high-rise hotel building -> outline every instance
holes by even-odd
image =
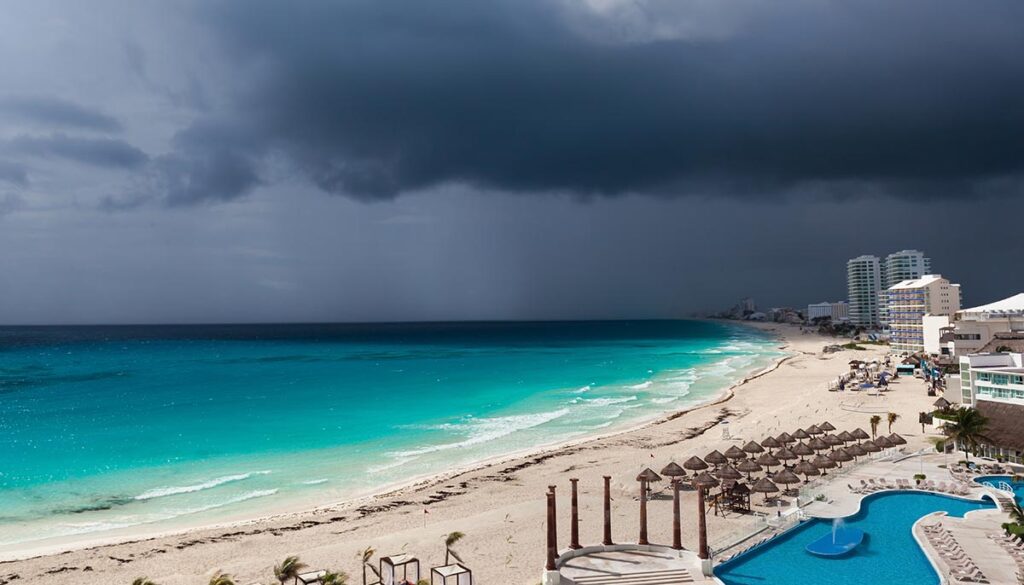
[[[847,267],[848,301],[849,305],[848,309],[850,322],[856,325],[864,327],[875,327],[879,322],[879,303],[882,286],[879,257],[870,255],[863,255],[848,261]]]

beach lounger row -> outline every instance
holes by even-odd
[[[1010,536],[1004,533],[992,533],[987,536],[994,541],[1009,554],[1016,564],[1019,570],[1024,571],[1024,540]]]
[[[940,523],[922,526],[925,537],[936,551],[939,556],[949,567],[951,578],[959,582],[978,583],[989,583],[989,581],[975,563],[966,553],[949,530]]]
[[[861,494],[868,494],[884,490],[921,490],[960,496],[970,495],[970,488],[965,484],[958,484],[943,482],[936,483],[930,480],[916,484],[904,479],[897,479],[891,482],[884,478],[871,478],[867,480],[860,480],[860,488],[847,483],[850,492]]]

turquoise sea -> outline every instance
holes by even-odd
[[[174,530],[330,503],[483,459],[625,427],[661,413],[708,401],[738,379],[780,357],[775,340],[751,328],[701,321],[616,321],[606,322],[223,326],[28,327],[0,328],[0,557],[80,543]]]

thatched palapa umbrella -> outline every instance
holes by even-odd
[[[815,451],[820,451],[825,450],[829,448],[828,444],[822,439],[818,437],[815,437],[808,442],[808,446]]]
[[[861,445],[854,443],[845,448],[846,452],[855,458],[860,456],[864,456],[868,453]]]
[[[833,434],[826,434],[821,437],[822,441],[828,445],[833,448],[837,446],[843,445],[843,442],[840,438]]]
[[[852,442],[856,440],[849,431],[844,430],[837,435],[839,439],[845,443]]]
[[[773,476],[774,483],[785,485],[791,485],[799,483],[801,481],[799,477],[791,471],[784,469]]]
[[[799,429],[793,433],[793,437],[802,441],[811,438],[809,434],[803,429]]]
[[[767,449],[772,449],[779,448],[784,444],[775,438],[769,436],[761,442],[761,445]]]
[[[715,466],[716,468],[721,465],[727,464],[728,460],[723,454],[716,450],[715,450],[710,453],[704,457],[704,461]]]
[[[894,445],[886,436],[880,436],[873,441],[879,447],[885,449],[894,447]]]
[[[765,467],[770,471],[770,467],[774,466],[781,465],[781,461],[769,453],[765,453],[756,458],[756,463]]]
[[[817,425],[812,424],[811,426],[806,429],[806,433],[812,436],[821,435],[819,434],[824,434],[824,431],[820,429]]]
[[[671,482],[673,490],[673,549],[678,550],[682,550],[681,535],[680,489],[680,482],[686,478],[686,470],[674,462],[670,462],[661,471],[661,475],[671,478]]]
[[[638,544],[644,545],[649,544],[647,537],[647,491],[650,482],[661,481],[662,478],[650,468],[646,468],[637,476],[636,480],[640,483],[640,528]]]
[[[766,478],[761,478],[750,488],[752,492],[763,493],[765,494],[765,502],[767,502],[769,498],[768,494],[780,491],[776,484]]]
[[[714,475],[723,480],[737,480],[743,477],[741,473],[736,468],[727,464],[720,467],[714,474]]]
[[[685,469],[697,472],[705,470],[709,468],[709,465],[702,460],[698,456],[693,456],[686,461],[682,466]]]
[[[786,432],[782,432],[778,437],[777,435],[776,440],[783,444],[790,444],[798,440],[793,436]]]
[[[805,443],[800,442],[793,446],[792,451],[803,459],[805,457],[814,455],[814,450]]]
[[[676,481],[679,478],[685,478],[687,474],[685,469],[674,462],[669,462],[661,471],[661,476],[669,477],[672,481]]]
[[[785,447],[774,451],[773,456],[780,460],[785,461],[793,460],[799,458],[793,451]]]
[[[826,475],[825,469],[834,468],[837,466],[837,463],[828,458],[824,456],[819,454],[814,457],[811,461],[812,464],[820,470],[822,470],[822,475]]]
[[[827,421],[826,421],[821,424],[817,426],[824,431],[828,432],[832,432],[836,430],[836,428]]]
[[[749,480],[751,477],[752,473],[762,471],[762,466],[755,461],[751,459],[747,459],[740,462],[737,466],[737,470],[738,470],[747,474]]]
[[[880,447],[874,442],[869,440],[861,443],[859,445],[863,450],[869,453],[876,453],[881,451],[881,447]]]
[[[847,453],[844,449],[839,449],[829,453],[827,455],[830,460],[834,461],[841,467],[842,462],[847,462],[853,460],[852,456]]]
[[[734,460],[740,460],[746,458],[747,454],[741,449],[734,445],[725,451],[724,455],[729,459]]]
[[[858,428],[851,432],[851,434],[855,439],[859,440],[863,440],[870,439],[870,437],[862,428]]]
[[[794,471],[805,475],[805,481],[809,481],[809,476],[816,476],[820,475],[818,468],[814,464],[809,461],[801,461],[795,466]]]
[[[691,480],[694,487],[705,491],[709,489],[721,485],[719,481],[707,472],[702,472]]]
[[[894,445],[904,445],[908,442],[902,437],[896,433],[892,433],[886,438]]]
[[[750,441],[742,447],[742,450],[749,455],[754,456],[765,451],[765,448],[761,445],[754,441]]]

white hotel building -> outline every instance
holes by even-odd
[[[891,287],[888,291],[887,298],[890,333],[890,344],[893,351],[899,353],[913,353],[925,350],[924,323],[925,316],[951,316],[960,309],[960,285],[951,283],[940,275],[926,275],[921,278],[901,282]]]
[[[960,357],[960,388],[962,405],[973,407],[988,419],[985,432],[986,438],[981,447],[981,455],[1021,463],[1024,455],[1024,353],[986,353]]]

